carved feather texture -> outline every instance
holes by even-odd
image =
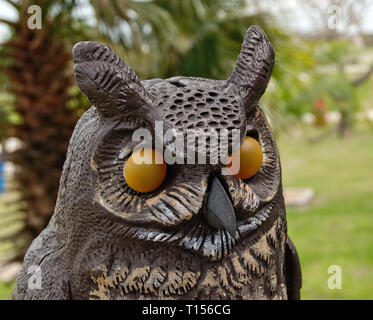
[[[147,104],[146,101],[149,95],[141,84],[133,70],[117,55],[108,46],[94,42],[87,41],[76,44],[73,49],[73,55],[75,76],[77,83],[81,90],[94,105],[99,109],[100,113],[107,117],[120,114],[123,118],[129,115],[127,114]]]
[[[275,234],[278,229],[283,230],[285,226],[284,222],[280,216],[266,232],[251,243],[251,247],[234,252],[230,257],[225,259],[215,266],[207,269],[204,264],[197,263],[196,257],[183,255],[183,263],[167,264],[152,251],[147,252],[147,256],[137,260],[133,266],[130,261],[120,267],[100,264],[93,268],[90,275],[91,280],[94,286],[90,293],[90,299],[110,299],[119,297],[132,299],[136,299],[140,296],[144,299],[166,299],[183,298],[186,293],[190,299],[234,299],[238,297],[242,299],[258,298],[287,299],[281,263],[284,258],[283,250],[285,245],[284,239],[277,238],[278,248],[274,249],[268,242],[268,234]],[[171,249],[168,253],[175,259],[181,258]],[[256,288],[254,292],[249,288]]]
[[[256,26],[251,26],[248,30],[245,36],[241,51],[238,58],[234,71],[227,81],[228,84],[232,83],[238,87],[238,91],[245,100],[249,102],[249,107],[253,103],[257,102],[265,90],[269,81],[274,63],[274,51],[271,44],[262,29]]]

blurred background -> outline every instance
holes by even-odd
[[[267,34],[276,51],[276,62],[270,84],[261,101],[276,137],[282,161],[289,234],[298,249],[303,272],[302,299],[373,299],[373,0],[101,0],[32,0],[0,0],[0,299],[9,299],[25,252],[32,241],[47,224],[53,212],[62,168],[69,140],[77,119],[89,107],[89,103],[80,93],[73,79],[71,49],[77,41],[92,40],[107,43],[124,58],[142,79],[180,75],[227,79],[233,70],[246,29],[253,24],[261,26]],[[330,267],[337,265],[342,272],[342,288],[329,289]]]

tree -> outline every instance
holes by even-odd
[[[247,2],[242,0],[229,1],[217,0],[198,0],[188,1],[184,0],[122,1],[110,1],[102,7],[102,1],[93,0],[97,19],[104,33],[112,40],[114,45],[141,77],[169,77],[177,75],[192,76],[201,76],[221,79],[228,78],[233,69],[236,60],[241,47],[242,37],[251,24],[260,24],[270,36],[275,34],[266,14],[249,12]]]
[[[7,0],[17,11],[19,19],[15,22],[1,20],[12,29],[12,36],[3,46],[1,57],[4,62],[2,70],[8,77],[10,81],[8,92],[13,96],[13,107],[21,118],[21,122],[8,125],[5,136],[17,137],[22,143],[22,147],[16,151],[5,155],[7,159],[16,165],[17,169],[14,178],[14,183],[20,202],[26,205],[21,207],[23,226],[19,232],[12,235],[12,239],[23,240],[17,248],[15,258],[22,258],[25,249],[30,243],[45,227],[54,210],[60,176],[69,140],[77,119],[77,110],[71,107],[73,81],[70,61],[71,55],[65,45],[77,24],[73,19],[71,13],[76,4],[74,0],[66,1],[39,0],[35,1],[19,1]],[[31,15],[27,12],[30,5],[38,5],[41,9],[41,29],[32,29],[28,23]],[[20,216],[14,215],[10,218],[6,218],[7,224],[15,222]],[[79,107],[86,107],[87,103],[83,102]]]
[[[365,72],[357,78],[352,78],[346,71],[346,65],[355,57],[358,52],[356,48],[351,43],[346,41],[336,40],[321,44],[318,44],[315,56],[318,68],[314,74],[309,86],[306,90],[311,102],[320,97],[324,97],[331,110],[339,111],[340,117],[336,130],[339,136],[344,137],[352,129],[356,114],[360,107],[360,102],[357,90],[370,76],[373,72],[372,66]]]

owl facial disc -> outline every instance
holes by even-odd
[[[223,228],[234,238],[236,238],[237,230],[237,222],[235,212],[230,199],[221,183],[217,177],[214,177],[212,180],[210,189],[207,200],[205,209],[205,213],[208,223],[213,227],[219,229]]]

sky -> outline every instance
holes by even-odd
[[[8,20],[14,20],[16,17],[15,13],[12,7],[4,1],[2,0],[0,0],[0,18],[4,18]],[[7,34],[7,27],[2,23],[0,23],[0,41],[2,41]]]
[[[265,6],[267,10],[273,13],[281,24],[290,29],[306,33],[312,32],[314,21],[309,12],[302,4],[301,0],[268,0],[263,2],[263,6]],[[373,33],[373,5],[365,13],[362,23],[362,30],[367,33]],[[0,0],[0,18],[5,18],[11,20],[16,19],[16,14],[13,8],[3,0]],[[0,23],[0,41],[3,41],[7,34],[7,29],[4,24]],[[84,15],[88,18],[93,16],[92,8],[87,7],[80,11],[80,14]],[[321,4],[324,0],[320,0]],[[86,2],[86,0],[81,1]]]
[[[268,3],[267,10],[275,15],[282,24],[293,30],[299,31],[302,33],[308,33],[313,31],[315,21],[310,12],[310,9],[302,5],[302,1],[298,0],[268,0],[263,3]],[[369,33],[373,34],[373,0],[370,0],[371,5],[364,13],[362,17],[361,25],[363,33]],[[318,0],[322,9],[327,12],[327,14],[333,14],[333,8],[329,8],[325,6],[326,1],[322,0]],[[343,20],[341,20],[342,26],[348,29],[348,25],[343,26]],[[335,0],[335,4],[339,4],[339,0]],[[339,6],[345,10],[348,8],[343,8]],[[332,11],[329,13],[328,9]]]

